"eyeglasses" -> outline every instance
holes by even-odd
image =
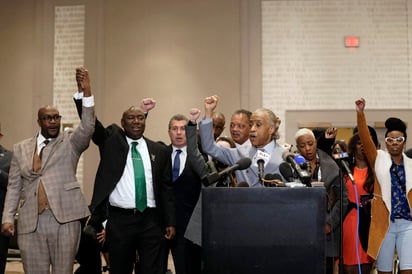
[[[61,120],[62,116],[61,115],[57,115],[49,116],[51,115],[47,115],[40,118],[44,121],[51,122],[52,122],[53,119],[55,121],[58,122]]]
[[[400,144],[404,142],[405,141],[405,137],[401,136],[403,137],[398,137],[394,138],[390,137],[386,137],[385,140],[386,143],[391,144],[395,142],[395,141]]]

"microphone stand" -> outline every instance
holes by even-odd
[[[340,187],[340,226],[339,245],[339,274],[343,274],[343,226],[344,217],[343,206],[343,187],[345,183],[346,185],[345,177],[340,167],[339,170],[339,174],[341,182]],[[354,185],[355,183],[350,176],[348,176],[351,180]]]

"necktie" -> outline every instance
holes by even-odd
[[[179,149],[177,149],[176,152],[174,159],[173,168],[172,170],[173,182],[179,177],[180,169],[180,153],[183,151]]]
[[[47,145],[47,144],[51,141],[47,139],[43,141],[44,146],[40,149],[39,158],[42,159],[42,156],[43,150]]]
[[[135,196],[136,208],[141,212],[143,212],[147,206],[147,201],[146,186],[144,168],[143,161],[140,154],[137,149],[136,147],[138,143],[136,142],[132,142],[132,148],[131,150],[132,154],[132,158],[134,170],[135,186]]]

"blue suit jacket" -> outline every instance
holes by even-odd
[[[212,119],[205,119],[200,122],[200,134],[203,151],[209,155],[227,165],[234,165],[239,160],[245,156],[236,148],[227,148],[216,145],[216,144],[213,138],[212,129],[213,126]],[[272,174],[276,173],[279,174],[279,166],[283,161],[282,154],[285,150],[274,141],[274,148],[269,160],[265,165],[264,170],[264,174]],[[236,177],[238,182],[247,182],[250,187],[263,187],[259,182],[258,171],[257,165],[252,164],[248,169],[236,171]],[[252,159],[254,157],[258,150],[257,148],[252,146],[249,151],[247,156]]]

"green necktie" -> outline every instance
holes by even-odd
[[[135,185],[135,190],[136,208],[141,212],[143,212],[147,206],[147,200],[146,187],[144,167],[142,158],[136,147],[138,143],[136,142],[132,142],[132,150],[131,148],[134,171]]]

